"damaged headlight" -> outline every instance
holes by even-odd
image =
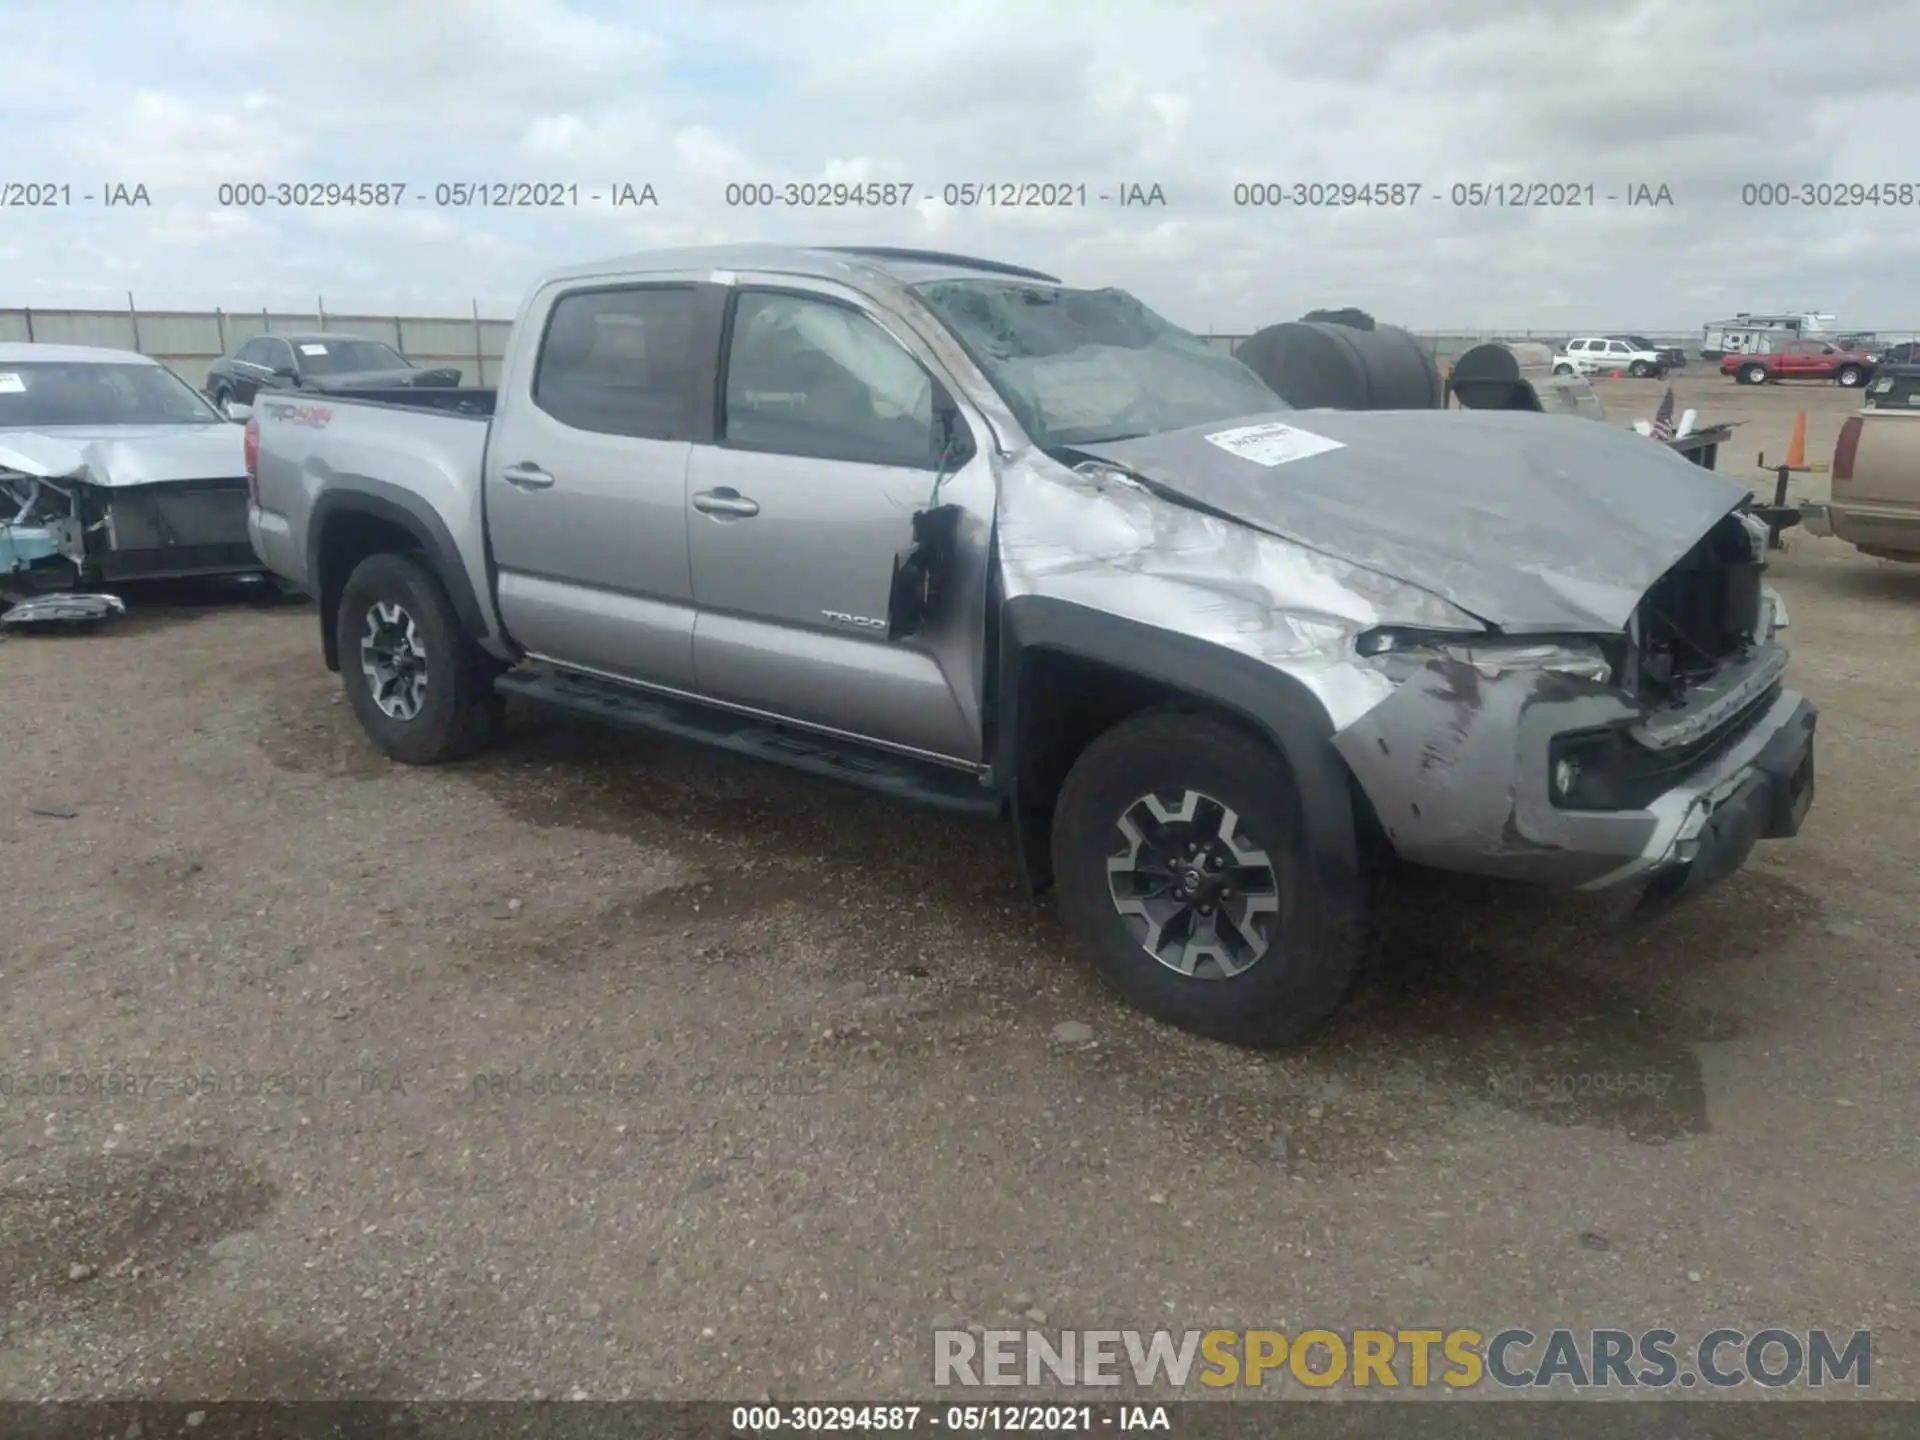
[[[1580,637],[1544,640],[1534,637],[1504,637],[1484,632],[1441,632],[1402,627],[1378,627],[1356,637],[1355,652],[1371,661],[1398,683],[1438,658],[1469,665],[1488,678],[1518,670],[1544,672],[1608,684],[1613,678],[1615,664],[1599,641]]]

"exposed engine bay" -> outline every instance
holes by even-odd
[[[74,446],[51,465],[0,446],[0,595],[18,599],[102,583],[252,572],[259,568],[246,531],[246,482],[243,476],[181,479],[135,484],[104,482],[83,449]]]
[[[1761,636],[1765,532],[1738,512],[1726,516],[1651,588],[1634,616],[1636,672],[1634,688],[1649,698],[1671,702],[1683,700],[1689,689],[1747,651]]]

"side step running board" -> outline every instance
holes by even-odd
[[[496,690],[603,723],[688,740],[868,789],[901,800],[953,813],[981,816],[997,816],[1001,807],[999,797],[969,774],[879,752],[695,704],[633,691],[613,683],[557,671],[513,671],[496,679]]]

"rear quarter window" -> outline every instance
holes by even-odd
[[[580,430],[649,439],[687,439],[695,370],[696,289],[685,285],[621,287],[574,292],[561,297],[553,307],[541,343],[531,394],[536,406],[561,423]]]

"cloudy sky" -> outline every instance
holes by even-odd
[[[1092,284],[1121,284],[1189,328],[1244,332],[1318,306],[1358,305],[1412,327],[1687,330],[1736,310],[1825,309],[1853,327],[1920,328],[1919,70],[1914,0],[1609,0],[1315,0],[939,0],[86,0],[84,22],[48,0],[0,1],[0,307],[113,306],[254,309],[325,305],[332,313],[509,313],[527,282],[549,266],[661,245],[740,239],[925,246],[1012,259]],[[910,204],[836,209],[728,206],[728,185],[911,184]],[[404,184],[406,200],[385,207],[239,206],[248,185]],[[1086,189],[1087,203],[1041,209],[972,202],[958,187],[1001,180]],[[1296,204],[1295,186],[1418,185],[1411,203],[1335,208]],[[461,202],[455,186],[577,186],[560,206],[531,210]],[[1578,192],[1578,209],[1477,204],[1468,188],[1535,184]],[[23,187],[69,186],[70,204],[22,209]],[[145,186],[151,206],[104,206],[113,184]],[[1274,186],[1279,206],[1235,205],[1236,186]],[[1164,205],[1121,206],[1134,185]],[[613,205],[620,185],[655,205]],[[1630,206],[1638,186],[1672,203]]]

